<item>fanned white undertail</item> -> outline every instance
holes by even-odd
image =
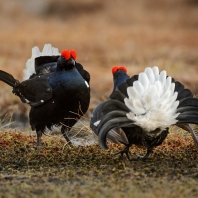
[[[29,79],[30,76],[34,73],[35,73],[35,58],[42,56],[55,56],[60,55],[58,48],[53,47],[51,44],[45,44],[43,48],[43,51],[40,51],[38,47],[36,46],[32,48],[32,56],[31,58],[27,60],[26,64],[26,68],[23,71],[24,74],[23,79],[25,80]]]
[[[159,72],[157,65],[152,68],[148,67],[143,72],[139,74],[138,80],[133,83],[133,86],[128,87],[127,90],[128,98],[124,99],[125,104],[130,110],[130,112],[126,114],[128,118],[134,121],[136,125],[140,126],[142,128],[146,131],[152,131],[158,128],[163,130],[171,125],[175,124],[177,121],[176,119],[179,114],[180,113],[176,113],[177,108],[180,102],[176,100],[178,93],[174,92],[175,88],[175,83],[173,82],[171,77],[167,77],[166,71]]]

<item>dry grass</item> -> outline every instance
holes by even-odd
[[[78,59],[91,74],[91,84],[92,96],[90,110],[98,103],[101,96],[108,96],[112,88],[112,82],[111,67],[114,65],[125,65],[128,69],[129,76],[135,74],[141,71],[147,66],[157,65],[162,69],[166,69],[169,75],[182,82],[196,94],[198,91],[197,85],[198,81],[197,75],[198,71],[198,8],[196,1],[180,0],[170,1],[172,0],[153,1],[137,0],[131,1],[127,0],[117,1],[112,0],[108,1],[103,0],[99,1],[94,0],[78,1],[67,1],[57,0],[55,6],[53,0],[37,1],[42,3],[37,7],[27,4],[33,1],[28,1],[20,0],[16,3],[10,0],[6,1],[1,0],[0,16],[0,41],[1,45],[0,52],[0,69],[6,70],[22,81],[22,70],[24,69],[26,61],[30,56],[32,47],[36,45],[42,48],[45,43],[51,43],[61,50],[65,48],[69,49],[73,48],[77,50],[78,54]],[[12,106],[14,101],[19,112],[14,118],[19,119],[25,114],[27,117],[28,106],[21,105],[19,99],[12,96],[9,89],[4,83],[0,83],[1,87],[0,93],[3,97],[0,98],[0,105],[4,109],[8,106]]]

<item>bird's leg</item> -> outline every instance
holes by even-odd
[[[124,154],[125,154],[128,160],[130,161],[137,160],[133,158],[130,158],[129,154],[130,155],[129,147],[130,149],[131,145],[126,145],[121,151],[114,153],[114,155],[121,154],[122,159]],[[143,156],[139,155],[135,155],[140,159],[145,160],[149,157],[153,150],[153,147],[148,147],[147,150],[146,154]]]
[[[68,143],[68,144],[72,145],[71,141],[67,135],[68,128],[66,126],[62,126],[61,128],[61,132]]]
[[[41,141],[42,131],[38,130],[40,131],[36,131],[37,135],[37,146],[40,147],[41,145]]]
[[[147,151],[145,155],[144,156],[138,155],[136,155],[137,157],[144,160],[148,159],[148,158],[151,154],[153,150],[153,147],[147,147]]]
[[[125,145],[125,147],[120,151],[113,154],[116,155],[121,154],[122,159],[124,154],[125,154],[128,160],[131,160],[129,156],[130,152],[129,149],[131,145]]]

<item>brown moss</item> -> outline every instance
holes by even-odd
[[[174,197],[178,196],[183,197],[187,196],[192,197],[196,197],[198,192],[197,186],[198,182],[198,164],[197,166],[198,154],[197,149],[194,144],[191,137],[183,131],[178,132],[176,129],[172,129],[166,141],[160,146],[156,148],[151,158],[145,161],[134,158],[130,163],[125,157],[122,161],[119,156],[115,156],[112,154],[121,149],[121,145],[109,144],[110,149],[106,151],[100,149],[98,145],[72,147],[65,145],[65,141],[57,135],[53,136],[43,136],[43,146],[39,148],[36,147],[35,136],[19,132],[8,131],[0,133],[0,168],[1,176],[0,195],[4,194],[10,197],[21,197],[36,196],[44,197],[48,196],[61,197],[113,197],[127,197],[132,195],[136,197]],[[144,149],[135,147],[131,147],[131,153],[144,153]]]

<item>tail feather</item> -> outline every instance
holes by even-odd
[[[183,89],[182,91],[178,92],[177,100],[181,100],[181,99],[189,97],[193,98],[193,96],[190,90],[188,89]]]
[[[117,144],[121,143],[126,145],[129,144],[128,138],[127,138],[125,133],[124,132],[121,128],[115,128],[117,129],[113,129],[109,131],[107,135],[107,139],[112,142]]]
[[[99,124],[100,130],[99,134],[98,138],[99,136],[99,141],[100,147],[104,149],[108,149],[108,147],[106,143],[106,140],[107,134],[111,129],[115,128],[126,127],[130,127],[134,126],[131,120],[130,120],[126,117],[119,117],[112,119],[100,126]]]
[[[126,117],[126,113],[128,112],[116,110],[111,112],[110,112],[106,114],[100,122],[98,129],[100,131],[102,125],[104,124],[109,120],[119,117],[121,118],[122,117]]]
[[[173,81],[175,84],[175,91],[179,92],[178,93],[184,89],[184,87],[180,82],[176,81],[176,83],[173,79]]]
[[[32,48],[32,56],[36,57],[40,56],[40,52],[41,53],[38,47],[36,46]]]
[[[184,124],[188,123],[193,124],[197,124],[198,126],[198,115],[194,115],[184,114],[180,114],[177,119],[178,119],[178,122],[175,124],[179,124],[186,123]]]
[[[184,106],[186,107],[181,107],[177,109],[177,113],[180,113],[192,111],[197,111],[198,113],[198,107],[190,106]]]
[[[180,82],[176,81],[173,79],[173,83],[175,84],[175,88],[174,91],[177,92],[178,92],[177,100],[179,100],[179,101],[183,99],[184,98],[191,97],[192,99],[193,96],[190,90],[189,89],[185,89],[184,87]]]
[[[196,110],[192,110],[186,111],[178,115],[177,119],[180,120],[181,117],[187,116],[191,117],[189,116],[198,116],[198,113],[197,108]],[[197,122],[198,124],[198,121]],[[189,121],[189,123],[190,123],[190,122]]]
[[[13,87],[19,82],[15,79],[14,78],[14,77],[10,74],[1,70],[0,71],[0,80],[4,82],[12,87]]]
[[[107,139],[112,142],[117,144],[122,143],[126,145],[127,143],[128,145],[128,140],[125,134],[122,129],[118,128],[114,129],[113,129],[109,131],[107,135]],[[103,106],[104,102],[101,103],[93,110],[90,122],[90,126],[92,130],[95,134],[96,135],[98,136],[98,126],[100,122],[100,113]]]
[[[196,98],[187,97],[187,98],[182,99],[180,100],[178,108],[187,106],[191,106],[198,107],[198,99]]]

